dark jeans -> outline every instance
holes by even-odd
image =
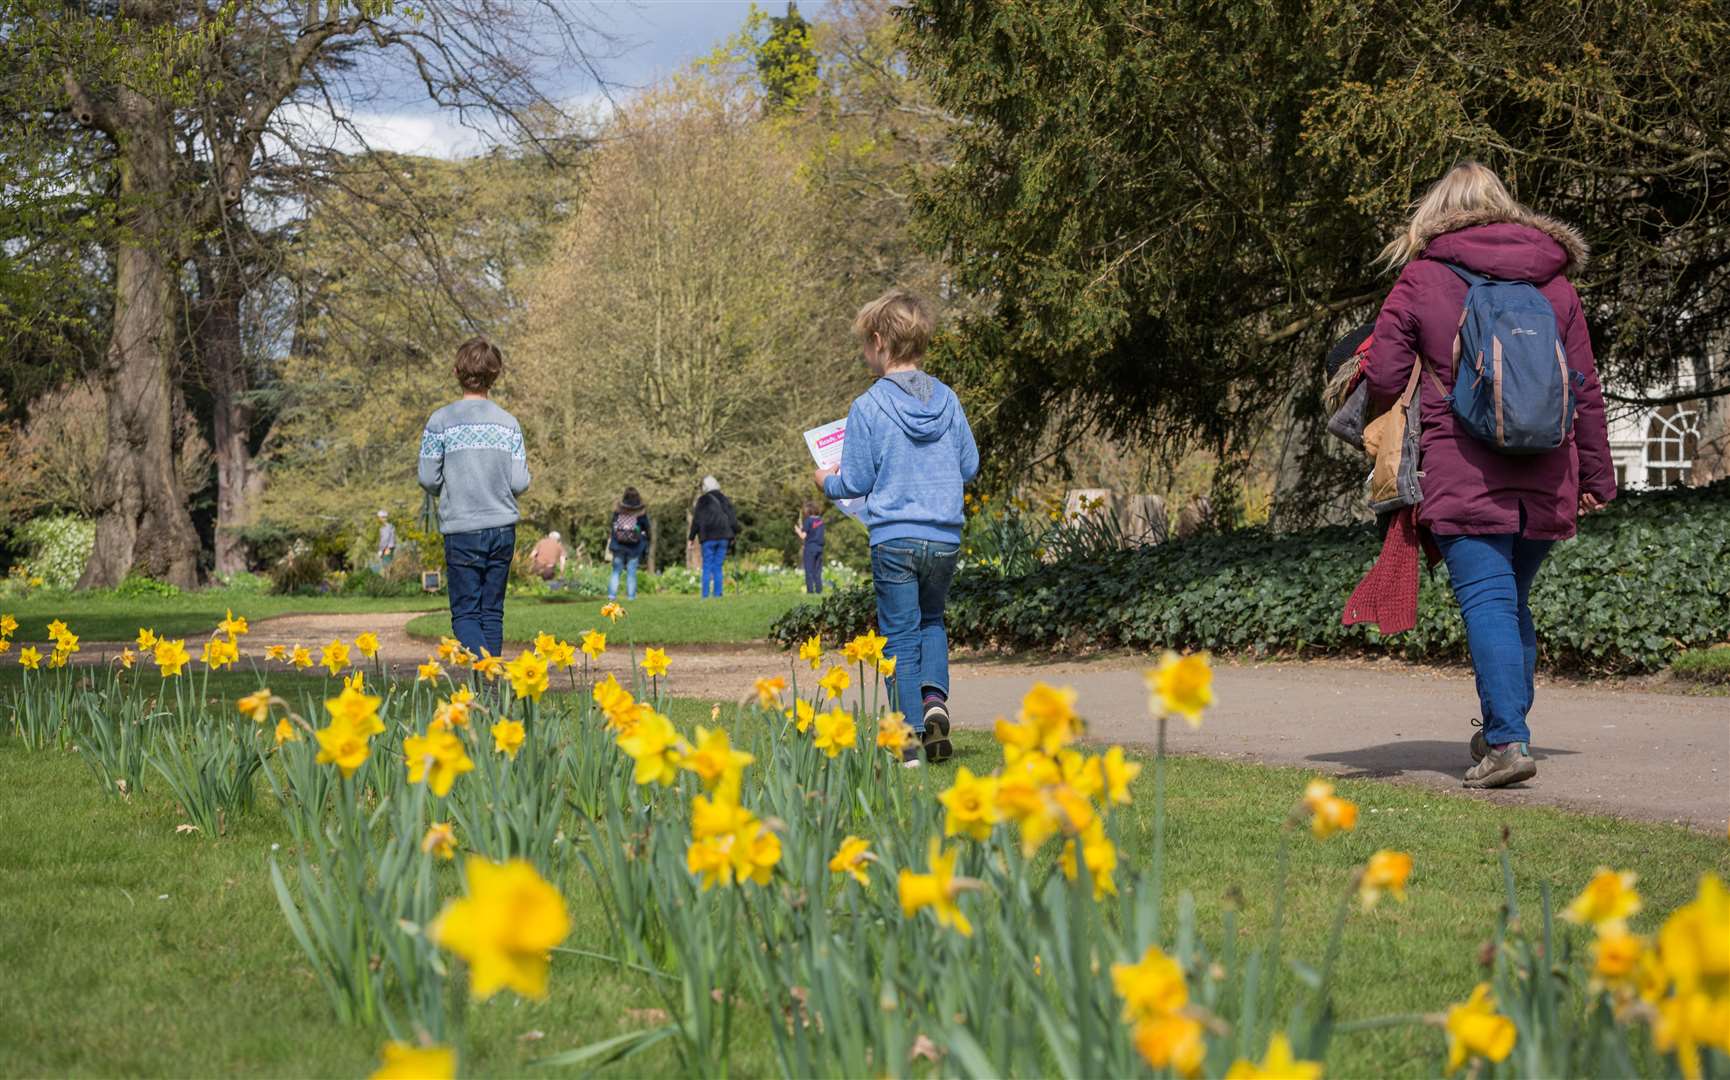
[[[710,540],[701,542],[701,594],[702,598],[719,597],[723,594],[723,577],[724,563],[729,544],[728,540]]]
[[[502,623],[506,586],[514,550],[515,527],[506,526],[444,536],[446,568],[453,634],[466,649],[478,657],[484,651],[496,656],[503,653]]]
[[[1534,678],[1537,647],[1529,600],[1531,585],[1553,543],[1513,534],[1434,537],[1448,566],[1451,583],[1465,623],[1479,697],[1485,739],[1491,746],[1530,740],[1527,717],[1534,700]]]
[[[820,594],[822,590],[823,546],[806,543],[802,550],[802,557],[807,594]]]
[[[957,565],[959,546],[954,543],[910,539],[888,540],[871,548],[871,564],[879,630],[887,639],[885,655],[896,658],[895,677],[889,681],[892,705],[915,731],[924,731],[923,692],[927,687],[948,694],[948,648],[944,617],[947,595]]]

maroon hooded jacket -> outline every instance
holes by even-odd
[[[1520,533],[1522,508],[1527,538],[1557,540],[1574,536],[1581,490],[1609,502],[1617,492],[1607,435],[1604,405],[1581,301],[1565,274],[1585,262],[1585,242],[1569,227],[1532,213],[1517,218],[1478,214],[1443,219],[1417,258],[1405,266],[1378,315],[1365,368],[1374,410],[1385,408],[1403,393],[1414,363],[1421,354],[1449,391],[1455,378],[1452,354],[1468,286],[1442,262],[1452,262],[1485,277],[1533,282],[1553,307],[1569,367],[1585,377],[1572,433],[1562,447],[1543,455],[1505,455],[1461,429],[1450,407],[1427,378],[1421,382],[1421,459],[1423,500],[1417,508],[1418,522],[1440,536]]]

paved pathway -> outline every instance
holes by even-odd
[[[1730,815],[1730,697],[1698,697],[1636,689],[1542,682],[1532,720],[1539,775],[1525,786],[1498,792],[1467,792],[1458,783],[1470,760],[1465,746],[1478,705],[1469,672],[1350,661],[1218,665],[1215,706],[1198,732],[1173,724],[1169,741],[1172,752],[1303,767],[1338,776],[1383,778],[1454,791],[1462,796],[1511,803],[1540,803],[1643,819],[1676,822],[1723,833]],[[1036,662],[958,658],[952,669],[953,715],[958,728],[988,730],[997,715],[1013,716],[1024,691],[1038,679],[1076,686],[1092,739],[1148,746],[1155,736],[1137,659],[1122,656],[1090,661]],[[249,654],[273,643],[317,645],[370,628],[380,636],[385,662],[406,672],[431,650],[403,630],[413,613],[390,614],[290,616],[256,622],[247,642]],[[670,685],[673,694],[728,699],[746,698],[756,677],[787,672],[787,655],[770,648],[675,647]],[[612,649],[602,665],[628,681],[629,656]]]

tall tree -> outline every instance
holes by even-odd
[[[179,275],[199,238],[248,214],[247,200],[278,136],[291,129],[284,105],[330,106],[338,115],[383,80],[408,74],[433,101],[466,115],[480,112],[510,126],[547,98],[537,84],[548,55],[569,55],[576,43],[567,7],[549,1],[526,4],[495,0],[441,0],[399,8],[394,0],[339,0],[315,5],[292,0],[130,0],[114,7],[43,6],[7,44],[39,74],[52,74],[71,116],[110,143],[120,177],[113,324],[101,377],[107,396],[109,455],[96,543],[80,585],[114,585],[134,568],[177,584],[192,585],[198,576],[199,543],[171,463],[171,380],[177,328]],[[226,435],[246,421],[226,327],[244,280],[214,278],[204,354],[216,365],[212,390]],[[239,467],[219,469],[219,479],[244,491],[249,477],[232,438],[218,452]]]
[[[1598,253],[1580,284],[1610,379],[1630,388],[1661,384],[1720,344],[1730,326],[1730,240],[1721,224],[1730,189],[1730,86],[1716,70],[1730,35],[1723,4],[1708,0],[1525,3],[1345,0],[1297,6],[1266,0],[1171,6],[1145,0],[1037,1],[1008,5],[916,0],[905,10],[903,39],[914,70],[961,120],[956,162],[921,191],[921,226],[955,267],[957,283],[990,305],[945,346],[947,366],[991,404],[979,418],[1001,468],[1014,469],[1050,424],[1095,427],[1114,437],[1208,447],[1237,462],[1288,398],[1298,424],[1313,416],[1321,353],[1341,326],[1368,317],[1390,282],[1371,262],[1416,193],[1460,156],[1480,155],[1505,173],[1525,202],[1581,225]]]

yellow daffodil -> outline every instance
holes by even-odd
[[[130,671],[134,666],[137,660],[137,655],[130,647],[124,647],[116,659],[122,669]],[[0,638],[0,654],[10,647],[10,643]]]
[[[1083,798],[1092,799],[1104,792],[1105,784],[1101,759],[1097,756],[1085,755],[1072,749],[1063,749],[1057,755],[1063,782]]]
[[[877,670],[879,675],[885,680],[893,678],[897,665],[897,659],[894,657],[883,657],[876,662]]]
[[[545,657],[549,651],[556,647],[558,640],[555,636],[542,630],[536,634],[533,643],[533,651]]]
[[[1227,1080],[1318,1080],[1322,1076],[1323,1068],[1321,1062],[1301,1061],[1295,1058],[1288,1038],[1283,1032],[1272,1035],[1266,1057],[1259,1064],[1240,1058],[1234,1063],[1226,1074]]]
[[[506,674],[511,684],[513,693],[518,697],[538,702],[548,688],[548,661],[532,652],[524,651],[506,667]]]
[[[843,644],[842,654],[844,661],[851,665],[863,665],[867,660],[869,655],[868,651],[869,647],[865,637],[856,637]]]
[[[350,650],[347,644],[338,639],[334,639],[320,650],[319,663],[327,668],[331,676],[339,675],[350,664]]]
[[[700,725],[695,728],[696,739],[692,749],[680,762],[681,767],[696,774],[705,790],[713,792],[722,800],[737,801],[744,768],[756,760],[750,753],[733,749],[727,732],[723,729],[709,730]]]
[[[232,640],[245,635],[249,632],[248,622],[244,616],[236,616],[231,609],[225,609],[225,617],[218,625],[218,631]]]
[[[873,629],[867,629],[860,639],[863,644],[865,661],[870,662],[882,659],[887,642],[887,638],[879,634]]]
[[[669,660],[665,651],[658,648],[650,647],[645,650],[644,657],[640,665],[646,675],[652,678],[666,676],[669,665]]]
[[[1192,728],[1199,727],[1203,713],[1213,703],[1212,684],[1213,677],[1208,653],[1200,653],[1183,656],[1169,650],[1164,655],[1159,666],[1145,671],[1144,676],[1149,693],[1149,709],[1156,716],[1181,716]]]
[[[365,762],[371,749],[367,735],[345,720],[334,719],[327,727],[318,730],[314,733],[320,747],[316,760],[318,764],[336,764],[345,777],[351,777]]]
[[[946,809],[944,835],[948,837],[963,834],[977,841],[986,840],[995,824],[1002,819],[996,804],[997,778],[989,776],[977,777],[964,765],[957,770],[954,784],[939,795],[939,801]]]
[[[1616,987],[1630,984],[1637,975],[1647,946],[1644,938],[1629,933],[1623,927],[1606,923],[1600,927],[1591,948],[1593,960],[1592,982],[1597,987]]]
[[[526,729],[520,721],[506,719],[495,722],[489,730],[494,739],[495,752],[506,754],[513,761],[524,744],[526,736]]]
[[[831,667],[822,677],[819,681],[819,685],[824,689],[829,700],[833,700],[840,697],[851,685],[851,677],[846,667],[837,665]]]
[[[381,1066],[371,1075],[370,1080],[454,1080],[456,1073],[456,1051],[450,1047],[439,1045],[422,1047],[398,1041],[390,1041],[383,1048]]]
[[[140,628],[136,640],[136,644],[141,652],[153,651],[157,642],[157,638],[153,630],[146,628]]]
[[[159,668],[160,673],[163,678],[178,676],[191,661],[191,657],[185,647],[184,640],[176,640],[158,639],[153,648],[153,660]]]
[[[1318,839],[1325,839],[1340,831],[1352,831],[1355,827],[1358,812],[1355,804],[1335,796],[1333,785],[1317,778],[1311,781],[1306,788],[1301,807],[1308,813],[1313,834]]]
[[[469,966],[471,996],[483,1001],[502,989],[512,989],[523,996],[538,999],[545,998],[550,951],[570,933],[571,923],[563,896],[525,860],[514,859],[500,866],[474,855],[466,861],[467,896],[448,902],[430,931],[436,944],[463,958]]]
[[[769,885],[775,866],[779,863],[782,852],[780,840],[765,824],[754,820],[737,834],[731,851],[736,879],[743,881],[749,879],[759,885]]]
[[[678,735],[670,720],[662,714],[651,711],[638,719],[632,731],[618,739],[618,746],[635,761],[634,780],[639,786],[657,782],[663,786],[671,785],[676,778],[680,756]]]
[[[694,838],[687,850],[687,870],[699,879],[701,890],[706,891],[717,885],[727,885],[731,883],[733,874],[731,848],[734,838],[730,836],[719,836],[707,838]]]
[[[811,670],[816,671],[820,667],[823,654],[820,637],[813,636],[802,643],[799,649],[798,655],[801,660],[809,664]]]
[[[1107,751],[1102,760],[1107,799],[1111,804],[1128,805],[1131,801],[1128,791],[1129,786],[1142,771],[1142,765],[1127,760],[1123,748],[1114,745]]]
[[[799,733],[805,733],[809,731],[815,721],[816,713],[815,708],[808,701],[798,700],[784,712],[785,717],[794,723]]]
[[[17,630],[19,625],[15,617],[9,614],[0,614],[0,637],[11,637]]]
[[[1695,898],[1672,913],[1660,929],[1658,936],[1658,948],[1663,967],[1681,992],[1688,993],[1700,988],[1710,989],[1725,1005],[1730,1005],[1730,892],[1714,873],[1702,874]],[[1730,1055],[1730,1045],[1720,1045]]]
[[[1047,755],[1052,755],[1079,736],[1083,725],[1074,708],[1077,693],[1071,688],[1060,688],[1039,681],[1025,694],[1017,719],[1020,729],[1012,729],[1010,725],[1000,722],[1003,732],[998,735],[1001,743],[1007,733],[1012,739],[1004,744],[1007,748],[1012,742],[1022,745],[1029,742]]]
[[[446,822],[434,822],[428,829],[421,842],[420,849],[423,853],[434,855],[440,859],[453,860],[457,847],[456,837],[453,824]]]
[[[440,797],[447,795],[457,776],[473,770],[474,764],[466,754],[462,740],[448,731],[434,731],[422,736],[408,736],[402,741],[409,784],[417,784],[425,780],[434,795]]]
[[[606,634],[594,630],[588,630],[581,635],[581,651],[591,659],[597,660],[604,654],[606,647]]]
[[[1132,1032],[1132,1041],[1137,1051],[1156,1072],[1169,1069],[1187,1080],[1193,1080],[1201,1076],[1206,1050],[1201,1022],[1182,1013],[1164,1013],[1137,1023]]]
[[[325,706],[333,722],[350,726],[365,739],[386,730],[376,711],[383,698],[368,695],[353,687],[347,686],[337,697],[325,700]]]
[[[845,837],[836,853],[828,863],[828,868],[831,872],[848,874],[862,886],[869,886],[869,877],[867,863],[870,847],[870,841],[850,835]]]
[[[436,681],[444,675],[444,670],[435,657],[417,666],[417,681],[426,682]]]
[[[1449,1052],[1446,1071],[1451,1074],[1473,1057],[1481,1057],[1493,1062],[1501,1062],[1509,1056],[1515,1044],[1517,1033],[1514,1022],[1496,1012],[1496,1003],[1488,982],[1479,982],[1467,1001],[1450,1007],[1445,1020]]]
[[[467,727],[470,721],[470,698],[460,689],[457,694],[453,694],[451,699],[440,703],[435,710],[433,723],[448,730],[460,727]]]
[[[283,662],[288,659],[288,646],[284,644],[278,643],[267,646],[265,652],[265,657],[267,661],[274,661]]]
[[[268,688],[261,688],[260,690],[240,698],[237,702],[238,711],[260,723],[267,722],[269,718],[272,695]]]
[[[295,725],[285,716],[278,720],[274,730],[274,739],[275,745],[280,746],[287,742],[296,742],[301,741],[301,736]]]
[[[448,636],[442,636],[436,651],[440,660],[450,664],[457,664],[457,657],[464,651],[462,645],[456,638]]]
[[[1372,855],[1360,878],[1358,888],[1361,901],[1366,910],[1374,907],[1384,892],[1391,893],[1397,900],[1404,902],[1406,898],[1405,888],[1413,866],[1412,857],[1407,853],[1388,850],[1379,850]]]
[[[610,601],[601,608],[600,613],[602,617],[608,618],[611,622],[616,623],[618,619],[625,615],[625,610],[618,603]]]
[[[64,668],[67,664],[70,658],[69,653],[57,647],[53,650],[48,659],[48,666],[52,669]]]
[[[79,636],[64,628],[61,633],[53,636],[56,652],[64,653],[68,656],[78,653],[81,649]]]
[[[899,872],[897,884],[899,902],[905,916],[910,918],[920,911],[930,908],[941,926],[951,927],[964,936],[972,936],[972,925],[956,902],[963,888],[953,874],[958,851],[944,852],[940,839],[933,837],[928,846],[928,873],[916,873],[904,868]]]
[[[46,630],[46,634],[50,640],[58,642],[62,637],[69,633],[68,625],[63,621],[59,619],[55,619],[50,622]]]
[[[1627,919],[1641,910],[1642,900],[1634,888],[1637,878],[1636,873],[1600,867],[1583,891],[1561,912],[1564,919],[1573,923],[1598,927],[1607,926],[1625,926]]]
[[[816,736],[814,745],[832,759],[836,757],[844,750],[851,749],[857,745],[857,728],[853,715],[837,707],[817,716],[815,720]]]
[[[1118,861],[1117,850],[1105,833],[1103,820],[1096,818],[1077,837],[1067,840],[1060,856],[1060,864],[1067,880],[1076,880],[1079,870],[1076,860],[1076,846],[1078,838],[1081,844],[1082,858],[1089,871],[1094,899],[1099,901],[1104,895],[1117,895],[1114,873]]]
[[[24,668],[30,670],[38,670],[42,658],[38,649],[33,646],[27,646],[20,650],[18,658],[19,664]],[[170,673],[164,671],[165,675]]]
[[[380,643],[375,633],[369,631],[359,634],[354,640],[354,646],[366,659],[373,659],[379,651]]]
[[[899,712],[890,712],[880,718],[876,738],[876,746],[894,754],[901,754],[916,738],[915,734]]]
[[[768,677],[755,679],[754,689],[758,697],[761,708],[770,709],[777,707],[780,695],[787,689],[787,680],[779,676]]]
[[[315,665],[309,649],[297,643],[292,649],[290,661],[295,668],[305,670]]]
[[[1114,989],[1125,1004],[1124,1017],[1126,1021],[1136,1022],[1183,1009],[1188,1003],[1187,985],[1181,966],[1157,946],[1149,946],[1136,964],[1118,963],[1112,965],[1111,972]]]
[[[213,638],[205,643],[200,658],[211,670],[219,670],[238,661],[238,646],[229,638]]]
[[[502,656],[495,656],[488,652],[483,650],[482,656],[472,661],[472,670],[486,679],[490,682],[496,680],[503,669],[505,662]]]

